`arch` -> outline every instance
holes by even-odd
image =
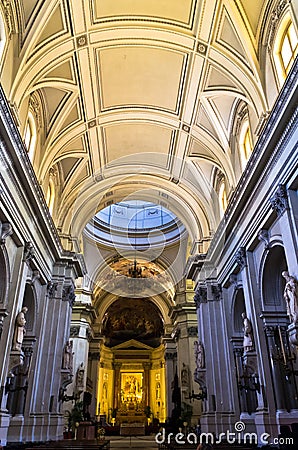
[[[6,31],[5,20],[3,12],[1,8],[0,9],[0,63],[2,62],[2,58],[4,53],[7,41],[7,35]]]
[[[53,212],[55,201],[55,184],[52,177],[50,175],[49,181],[46,199],[46,203],[47,203],[51,216],[53,213]]]
[[[31,284],[27,283],[25,287],[24,295],[23,300],[23,308],[25,305],[28,309],[28,310],[26,314],[26,329],[27,335],[33,335],[35,334],[36,312],[36,295],[34,287]]]
[[[1,246],[0,249],[0,303],[1,307],[6,307],[8,294],[9,281],[10,277],[10,271],[8,257],[7,252],[4,246]]]
[[[80,238],[87,222],[95,215],[98,210],[108,204],[121,201],[129,196],[132,198],[148,200],[164,206],[177,216],[183,223],[193,240],[199,240],[210,235],[210,229],[215,229],[216,221],[212,214],[207,215],[207,208],[210,207],[202,194],[192,192],[188,189],[182,183],[177,185],[161,176],[135,173],[136,168],[129,167],[130,173],[119,175],[119,173],[111,173],[109,178],[97,183],[89,181],[82,186],[80,192],[74,192],[71,197],[64,201],[65,208],[60,213],[60,219],[58,225],[66,235],[70,233]]]
[[[276,35],[274,43],[273,51],[273,55],[275,66],[276,72],[278,77],[279,85],[282,86],[288,74],[296,56],[298,53],[298,34],[289,12],[287,12],[284,16],[279,25]]]
[[[275,245],[269,249],[264,262],[261,278],[261,283],[263,306],[264,310],[280,312],[281,313],[286,313],[286,305],[283,296],[285,281],[281,274],[283,271],[287,271],[287,265],[285,253],[283,246],[279,245]]]
[[[29,111],[28,114],[27,121],[24,132],[24,142],[27,149],[29,158],[32,164],[34,159],[36,146],[37,138],[37,131],[36,122],[34,117],[31,111]]]
[[[239,146],[240,158],[242,170],[243,171],[249,159],[253,149],[253,147],[250,128],[248,117],[245,117],[241,125],[239,136]]]
[[[232,305],[232,311],[233,329],[234,333],[238,334],[243,333],[243,324],[242,313],[246,311],[244,293],[243,288],[241,287],[235,291],[235,293]]]

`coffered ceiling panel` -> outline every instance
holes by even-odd
[[[129,16],[130,18],[135,17],[143,17],[150,18],[154,20],[161,20],[169,22],[177,22],[185,26],[189,26],[192,21],[196,0],[173,0],[169,1],[165,0],[119,0],[115,1],[107,0],[93,0],[93,6],[95,21],[114,19],[117,17]]]
[[[138,46],[125,46],[105,49],[98,52],[98,63],[100,75],[100,86],[102,94],[102,109],[106,109],[125,106],[151,107],[162,109],[177,113],[180,101],[180,88],[183,81],[183,77],[186,58],[184,54],[160,48],[154,48]]]
[[[158,125],[146,123],[123,123],[113,126],[109,126],[104,129],[107,162],[109,163],[125,156],[140,154],[142,159],[142,154],[148,153],[155,154],[159,161],[160,162],[162,155],[170,152],[172,141],[172,130]],[[152,161],[155,155],[148,155],[148,162]],[[135,156],[131,158],[131,164],[135,163]]]

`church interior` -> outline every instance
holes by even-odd
[[[243,440],[246,432],[257,436],[256,445],[278,445],[278,436],[298,436],[298,171],[298,59],[298,0],[0,0],[0,446],[55,441],[90,433],[154,435],[162,428],[191,430],[217,437],[236,430]]]

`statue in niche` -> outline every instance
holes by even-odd
[[[205,367],[205,354],[203,345],[201,341],[195,341],[194,344],[195,351],[195,355],[196,365],[197,369],[204,369]]]
[[[181,385],[184,386],[189,386],[189,373],[188,366],[184,363],[182,364],[181,377]]]
[[[22,349],[22,345],[24,337],[26,333],[26,331],[25,327],[26,323],[25,314],[27,313],[28,309],[27,307],[23,307],[19,313],[17,314],[14,333],[13,340],[13,345],[12,349],[14,350],[21,351]]]
[[[70,373],[72,373],[73,369],[73,341],[67,341],[65,345],[64,350],[62,364],[62,369],[70,370]]]
[[[83,363],[82,362],[78,368],[76,376],[76,389],[77,391],[81,391],[84,390],[84,373],[85,371]]]
[[[242,313],[243,325],[243,333],[244,331],[243,344],[244,352],[248,352],[253,350],[254,346],[253,345],[253,339],[252,326],[251,322],[248,318],[245,312]]]
[[[298,322],[298,283],[296,279],[292,276],[289,275],[289,272],[285,271],[282,274],[286,281],[286,284],[284,290],[284,297],[286,301],[287,313],[289,317],[291,322],[295,324]]]

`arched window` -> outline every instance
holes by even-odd
[[[279,27],[276,37],[274,47],[274,58],[277,72],[280,84],[282,85],[291,68],[291,67],[298,52],[298,37],[297,32],[291,19],[289,15],[286,15],[282,21]]]
[[[31,112],[29,112],[28,115],[27,123],[25,129],[24,138],[24,142],[26,146],[28,153],[29,158],[31,162],[33,161],[36,143],[37,134],[36,130],[36,126],[34,118]]]
[[[245,167],[250,156],[252,152],[253,148],[250,130],[249,123],[247,119],[243,124],[241,129],[240,136],[240,153],[241,165],[243,171]]]
[[[226,186],[224,178],[221,182],[219,189],[219,198],[220,206],[223,211],[225,211],[227,207],[227,199]]]
[[[2,12],[0,9],[0,62],[2,58],[2,57],[5,47],[7,40],[5,28],[5,23]]]
[[[50,175],[48,188],[47,192],[46,201],[47,204],[51,215],[53,215],[53,211],[55,199],[55,186],[54,181],[51,175]]]

